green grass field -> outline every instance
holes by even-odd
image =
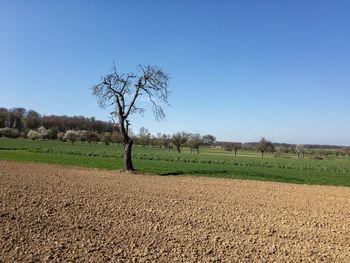
[[[287,158],[283,157],[277,158],[267,154],[263,159],[258,153],[242,151],[235,157],[232,152],[228,152],[220,149],[201,149],[199,154],[190,152],[186,147],[180,155],[174,149],[170,152],[163,149],[151,147],[143,147],[135,145],[133,149],[133,159],[135,168],[140,172],[164,175],[186,175],[234,178],[309,184],[350,186],[350,161],[344,159],[320,160]],[[122,163],[122,151],[120,146],[112,145],[78,143],[74,144],[56,141],[34,141],[23,139],[12,139],[0,138],[0,160],[10,160],[61,164],[115,170],[121,169]]]

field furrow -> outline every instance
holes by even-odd
[[[62,262],[301,262],[348,262],[350,255],[350,188],[344,187],[301,185],[199,177],[169,176],[157,176],[119,173],[110,171],[52,165],[0,161],[0,262],[33,262],[37,261]]]

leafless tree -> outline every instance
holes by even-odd
[[[225,150],[230,151],[234,151],[234,155],[236,156],[237,155],[237,151],[241,149],[242,147],[242,143],[236,142],[230,143],[232,142],[228,142],[224,143],[224,146]]]
[[[350,147],[346,147],[341,150],[347,155],[347,159],[349,160],[350,152]]]
[[[296,145],[295,149],[296,155],[297,153],[297,158],[299,159],[301,154],[303,157],[304,155],[304,145],[298,144],[300,145]]]
[[[140,104],[146,100],[150,102],[152,106],[154,115],[157,120],[165,119],[165,114],[162,108],[162,104],[168,104],[168,100],[170,93],[168,88],[169,82],[169,77],[167,73],[157,66],[151,65],[138,65],[136,73],[120,74],[116,69],[114,64],[113,69],[111,73],[104,75],[101,82],[92,88],[94,94],[97,98],[99,106],[103,108],[107,106],[113,106],[113,112],[110,113],[117,119],[121,135],[123,139],[124,155],[123,169],[129,171],[134,170],[131,156],[133,141],[129,134],[130,116],[135,113],[142,114],[145,112],[145,108]]]
[[[137,138],[138,143],[144,147],[147,145],[150,145],[151,141],[151,135],[149,131],[145,127],[141,127],[139,131],[139,135],[138,133]]]
[[[264,157],[264,153],[267,152],[274,152],[274,147],[273,143],[269,141],[264,138],[262,138],[257,145],[257,150],[261,152],[262,156],[263,157]]]
[[[233,145],[233,149],[235,156],[237,155],[237,151],[241,149],[242,147],[242,143],[234,143]]]
[[[189,134],[188,138],[188,142],[187,143],[190,148],[192,154],[192,150],[195,149],[196,149],[198,155],[199,153],[199,149],[203,143],[203,142],[202,138],[200,134]]]
[[[189,134],[185,132],[179,132],[177,133],[172,135],[171,141],[176,147],[179,153],[181,153],[181,146],[185,145],[187,143],[189,136]]]
[[[162,146],[164,146],[164,148],[170,152],[172,146],[171,143],[172,139],[170,135],[165,134],[164,133],[161,137]]]

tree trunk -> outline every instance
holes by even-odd
[[[131,139],[128,143],[124,143],[124,154],[123,169],[126,171],[134,171],[133,164],[132,165],[132,160],[131,156],[132,150],[133,141]]]
[[[197,154],[199,154],[199,147],[197,147],[196,150],[197,150]]]
[[[181,149],[180,146],[177,146],[177,149],[179,153],[181,153]]]
[[[262,153],[262,159],[264,156],[264,152],[262,150],[261,155]]]

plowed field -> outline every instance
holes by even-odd
[[[196,177],[139,175],[100,170],[48,165],[0,161],[0,262],[184,262],[350,262],[350,188],[342,187],[314,186]]]

